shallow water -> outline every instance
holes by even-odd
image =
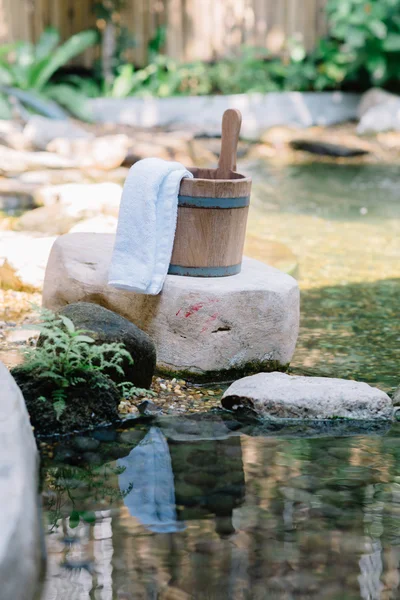
[[[262,239],[270,239],[284,243],[299,257],[299,281],[302,292],[301,327],[298,345],[292,365],[294,372],[298,373],[359,379],[377,385],[390,393],[400,384],[399,364],[400,360],[400,167],[388,165],[351,165],[319,163],[282,167],[259,163],[250,168],[254,178],[254,185],[246,251],[250,255],[263,261]]]
[[[387,431],[354,430],[352,423],[333,423],[329,426],[254,429],[215,417],[216,422],[173,421],[152,427],[144,424],[131,430],[98,432],[94,438],[65,441],[50,451],[55,455],[44,459],[42,469],[49,558],[48,575],[43,600],[129,600],[278,599],[387,600],[400,597],[400,426]],[[400,292],[400,169],[396,166],[314,164],[282,167],[259,164],[250,167],[255,181],[246,253],[263,260],[263,240],[283,241],[299,258],[302,297],[301,331],[292,369],[296,373],[353,378],[373,383],[389,392],[399,385]]]
[[[400,426],[371,432],[353,428],[350,422],[258,430],[216,417],[212,421],[172,420],[124,431],[102,431],[93,438],[78,438],[60,443],[51,462],[44,460],[42,470],[45,486],[44,500],[48,525],[48,579],[42,599],[97,600],[209,599],[256,600],[260,599],[376,600],[400,597]]]

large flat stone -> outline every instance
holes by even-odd
[[[1,596],[2,600],[31,600],[35,594],[39,579],[43,556],[41,551],[38,501],[38,456],[32,430],[22,394],[5,366],[0,362],[0,387],[1,391],[0,414],[0,497],[1,501],[0,520],[0,566]]]
[[[43,305],[57,311],[67,304],[83,301],[97,303],[127,318],[152,337],[156,345],[159,370],[166,373],[176,373],[182,376],[210,380],[229,379],[238,374],[266,370],[275,370],[285,367],[291,360],[297,340],[299,324],[299,288],[294,279],[272,267],[252,259],[245,259],[241,275],[224,278],[195,278],[167,276],[163,291],[159,296],[146,296],[117,290],[107,285],[108,273],[115,236],[111,234],[74,233],[62,236],[55,242],[47,267],[43,296]]]
[[[392,401],[386,393],[365,383],[331,378],[291,376],[281,373],[261,373],[236,381],[225,393],[222,399],[222,406],[233,411],[242,408],[249,408],[260,416],[270,419],[311,419],[320,420],[338,418],[361,420],[391,420],[393,416],[393,408]]]

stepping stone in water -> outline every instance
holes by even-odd
[[[292,376],[281,373],[259,373],[259,374],[241,379],[230,386],[222,398],[222,404],[224,408],[231,410],[249,409],[262,417],[273,420],[286,419],[322,420],[339,418],[359,420],[391,420],[393,416],[393,408],[392,401],[386,393],[365,383],[332,378]]]

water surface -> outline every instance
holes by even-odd
[[[374,600],[400,597],[400,428],[355,429],[349,424],[277,427],[261,431],[250,426],[242,428],[233,420],[196,421],[191,418],[116,432],[101,432],[94,437],[60,443],[51,462],[44,460],[42,471],[45,484],[44,498],[48,528],[49,570],[43,600],[130,599],[256,600],[260,599]]]
[[[230,418],[199,421],[181,418],[176,420],[119,431],[100,431],[92,438],[77,438],[58,443],[43,460],[42,473],[49,559],[47,583],[42,600],[163,600],[287,600],[313,598],[320,600],[388,600],[400,597],[400,428],[355,428],[350,422],[325,425],[258,428],[241,426]],[[314,164],[280,167],[259,163],[251,168],[255,181],[246,252],[263,261],[263,243],[272,240],[286,244],[299,258],[302,296],[301,331],[292,367],[295,373],[355,378],[391,391],[399,384],[400,302],[400,171],[398,166]]]
[[[248,254],[263,261],[262,240],[270,239],[284,243],[298,256],[300,268],[299,280],[302,296],[300,336],[292,367],[298,373],[358,379],[376,385],[391,393],[400,383],[399,367],[400,357],[400,167],[388,165],[349,165],[329,163],[318,163],[289,166],[272,166],[264,162],[250,167],[254,180],[254,189],[246,250]]]

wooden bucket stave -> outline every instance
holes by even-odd
[[[169,274],[199,277],[220,277],[238,274],[241,269],[252,183],[251,179],[236,172],[236,151],[241,121],[240,112],[231,110],[225,112],[223,124],[222,150],[218,169],[188,169],[193,173],[194,179],[182,179],[178,201],[178,220]]]

